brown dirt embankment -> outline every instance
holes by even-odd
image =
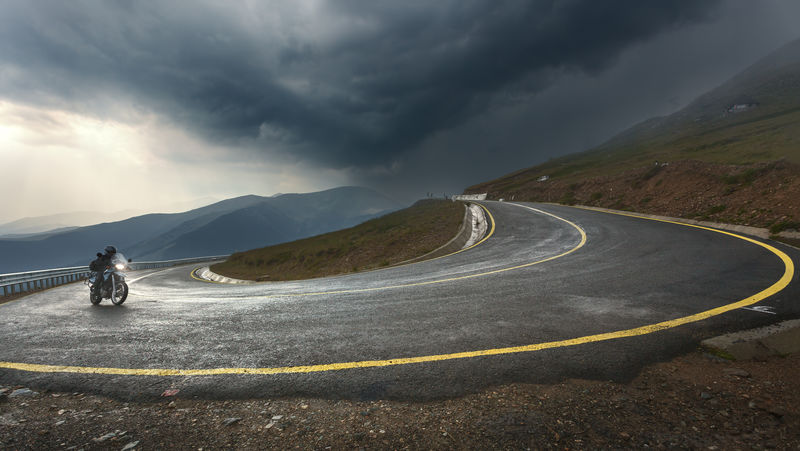
[[[655,163],[651,165],[629,170],[619,174],[582,179],[578,176],[563,180],[552,178],[545,181],[538,181],[544,174],[522,172],[517,175],[469,187],[468,193],[487,192],[492,199],[503,198],[508,200],[548,202],[585,205],[683,218],[768,228],[774,233],[784,230],[800,230],[800,166],[785,160],[745,165],[731,165],[690,160]]]

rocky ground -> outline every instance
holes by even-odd
[[[662,448],[725,449],[800,449],[800,391],[796,390],[800,374],[800,354],[759,361],[730,362],[699,351],[645,368],[635,379],[625,384],[603,381],[569,380],[556,385],[506,385],[462,397],[434,402],[328,400],[324,399],[259,399],[230,401],[186,399],[179,393],[165,393],[155,401],[126,402],[88,394],[39,392],[23,387],[0,387],[0,449],[204,449],[535,449]]]

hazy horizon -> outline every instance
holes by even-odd
[[[76,215],[114,217],[120,219],[114,219],[114,221],[147,214],[164,214],[181,213],[211,205],[220,202],[240,197],[251,196],[258,196],[268,198],[296,194],[310,194],[327,190],[346,187],[345,185],[339,187],[335,187],[305,192],[289,192],[285,193],[281,192],[266,195],[250,193],[237,195],[227,198],[217,198],[207,197],[194,199],[166,204],[157,205],[148,210],[140,209],[129,209],[113,211],[87,210],[74,210],[56,211],[42,215],[31,216],[27,216],[6,221],[0,221],[0,226],[4,226],[17,222],[28,220],[35,220],[41,218],[45,218]],[[69,226],[82,226],[95,224],[98,222],[85,220],[69,224]],[[384,194],[378,190],[376,191],[380,194]]]

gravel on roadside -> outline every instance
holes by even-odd
[[[494,387],[458,398],[429,402],[412,402],[399,400],[273,399],[228,400],[184,399],[179,392],[168,392],[159,401],[126,402],[90,394],[45,392],[32,387],[0,387],[0,449],[204,449],[262,449],[266,448],[331,449],[487,449],[608,448],[799,449],[800,437],[800,354],[757,361],[730,362],[699,351],[645,368],[635,379],[625,383],[603,381],[569,380],[553,385],[517,384]]]

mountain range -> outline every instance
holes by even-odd
[[[208,205],[219,201],[219,199],[205,197],[188,201],[174,202],[162,205],[149,212],[143,210],[131,209],[110,212],[96,211],[81,211],[23,218],[0,224],[0,239],[9,238],[24,238],[45,233],[52,234],[65,231],[79,227],[108,222],[114,222],[154,212],[166,213],[171,212],[182,212]]]
[[[0,239],[0,273],[18,272],[61,267],[86,265],[94,258],[94,254],[110,243],[115,246],[128,257],[138,261],[170,259],[226,254],[293,240],[352,226],[403,207],[398,203],[372,190],[358,187],[342,187],[320,192],[301,194],[286,194],[270,197],[250,195],[226,200],[181,213],[167,214],[147,214],[119,221],[50,232],[29,237]]]

